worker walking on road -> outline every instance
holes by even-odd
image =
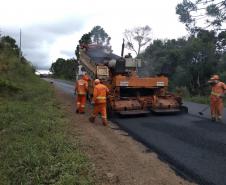
[[[211,115],[212,121],[221,121],[222,119],[222,115],[224,107],[223,102],[223,98],[226,91],[226,87],[225,83],[221,82],[219,76],[217,75],[213,75],[209,81],[208,81],[211,85],[210,106],[211,110]]]
[[[76,108],[76,113],[83,113],[81,114],[85,113],[86,96],[88,89],[88,79],[86,75],[83,75],[82,79],[77,80],[76,84],[75,85],[75,90],[77,95]]]
[[[106,126],[108,125],[107,120],[106,103],[106,99],[108,92],[109,94],[109,89],[103,84],[101,84],[99,79],[96,79],[95,81],[95,85],[93,94],[93,98],[92,103],[94,104],[94,108],[92,116],[89,119],[90,122],[95,122],[95,119],[99,112],[100,114],[101,112],[102,119],[102,123],[105,127]]]

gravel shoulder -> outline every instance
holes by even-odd
[[[95,172],[95,178],[96,184],[101,185],[167,185],[192,185],[193,183],[177,175],[173,169],[166,163],[160,160],[156,154],[140,143],[136,141],[125,132],[120,129],[116,124],[110,122],[110,127],[105,127],[101,125],[101,120],[97,119],[95,124],[89,123],[88,118],[91,111],[90,107],[86,107],[87,111],[85,115],[79,115],[75,113],[74,100],[69,94],[67,94],[56,88],[56,96],[65,110],[67,115],[71,118],[71,122],[68,126],[68,133],[75,138],[79,138],[83,150],[90,160],[93,165]]]

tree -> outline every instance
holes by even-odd
[[[90,44],[94,43],[99,45],[106,46],[107,50],[108,49],[111,53],[112,51],[110,43],[111,37],[108,36],[108,35],[101,26],[95,26],[90,32],[83,34],[83,35],[79,41],[79,43],[80,44],[76,46],[75,54],[78,60],[79,58],[79,46],[80,45],[83,44],[87,45]]]
[[[90,44],[92,42],[91,37],[91,32],[87,33],[83,34],[83,35],[79,41],[79,44]]]
[[[110,43],[111,38],[108,35],[105,31],[101,26],[95,26],[91,31],[91,33],[90,31],[92,43],[94,43],[102,45],[107,45],[107,47]]]
[[[147,71],[149,69],[149,74],[154,75],[159,74],[163,74],[168,76],[170,80],[170,87],[186,87],[192,95],[204,95],[208,93],[208,87],[207,83],[206,83],[211,75],[217,72],[219,72],[226,76],[224,72],[226,64],[225,62],[226,55],[217,49],[217,44],[219,41],[217,34],[213,31],[200,30],[194,35],[192,35],[188,38],[184,38],[168,40],[154,40],[146,49],[140,56],[145,62]]]
[[[184,47],[186,43],[185,39],[179,39],[177,40],[173,39],[171,40],[163,40],[165,41],[159,40],[155,40],[146,48],[144,52],[140,54],[140,56],[146,64],[147,65],[146,69],[149,70],[149,74],[152,75],[163,74],[168,76],[172,76],[174,74],[176,66],[182,61],[182,53],[181,51],[183,47]]]
[[[187,29],[193,33],[198,29],[201,27],[204,27],[204,29],[211,28],[211,27],[217,30],[219,30],[224,29],[222,24],[226,19],[226,1],[224,0],[183,0],[183,2],[177,5],[176,10],[176,12],[179,16],[180,21],[186,25]],[[203,26],[198,26],[198,25],[202,25]]]
[[[79,59],[80,58],[79,47],[81,46],[77,45],[76,47],[75,54],[76,58]]]
[[[12,51],[17,55],[19,55],[19,48],[16,43],[16,40],[9,36],[3,36],[2,38],[1,36],[0,45],[0,51],[2,47],[3,48],[7,48],[7,49]]]
[[[76,46],[75,55],[77,58],[78,60],[79,58],[79,45],[85,44],[86,45],[93,43],[92,42],[91,37],[91,33],[90,32],[88,33],[83,34],[80,40],[79,39],[79,44]]]
[[[126,29],[124,33],[124,38],[125,36],[126,42],[125,47],[134,52],[138,55],[140,54],[141,48],[148,44],[151,40],[150,36],[151,30],[151,28],[147,25],[143,27],[136,27],[132,29]]]
[[[57,62],[52,63],[50,70],[53,74],[54,78],[55,77],[66,79],[72,80],[75,79],[76,74],[78,71],[78,64],[77,60],[73,59],[68,59],[66,60],[62,58],[59,58],[55,61]]]
[[[190,78],[189,89],[192,94],[197,94],[202,95],[208,92],[206,89],[206,83],[209,78],[212,74],[216,72],[217,62],[218,64],[219,56],[216,50],[216,44],[217,40],[216,33],[212,31],[211,32],[204,30],[203,30],[198,33],[196,37],[191,36],[188,40],[185,48],[184,49],[185,60],[186,62],[184,65],[188,71],[191,75]]]

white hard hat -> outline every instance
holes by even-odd
[[[100,80],[99,79],[95,79],[94,83],[95,81],[95,84],[99,84],[100,82]]]

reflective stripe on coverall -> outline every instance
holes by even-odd
[[[101,113],[102,119],[103,124],[106,125],[107,125],[107,121],[106,104],[106,97],[109,92],[109,90],[105,85],[101,84],[97,84],[94,88],[93,96],[94,108],[92,116],[94,120],[95,118],[98,114],[99,113]]]
[[[212,118],[219,119],[220,117],[220,120],[223,112],[224,105],[223,104],[223,100],[221,96],[222,95],[224,94],[226,89],[226,85],[222,82],[219,82],[215,84],[212,87],[212,91],[210,97],[210,102],[211,114]]]
[[[86,100],[86,94],[88,90],[88,82],[82,79],[78,80],[76,83],[76,88],[75,86],[76,90],[77,96],[76,106],[77,110],[79,113],[83,113],[85,108]]]

